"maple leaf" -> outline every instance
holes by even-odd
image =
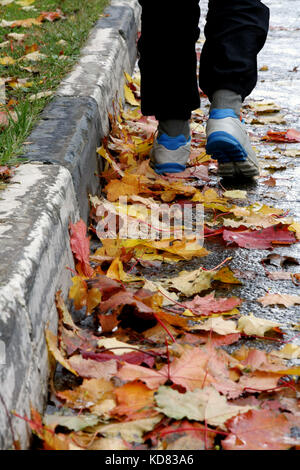
[[[181,419],[185,417],[192,420],[201,421],[205,421],[210,425],[222,427],[228,419],[240,413],[244,413],[252,409],[252,406],[245,406],[243,407],[229,404],[224,396],[220,395],[216,389],[212,386],[206,387],[200,390],[189,391],[183,394],[169,387],[161,386],[155,394],[155,400],[157,404],[157,411],[163,413],[169,417],[176,419]]]
[[[195,296],[193,300],[185,302],[184,306],[192,310],[193,314],[198,315],[209,315],[210,313],[214,313],[225,312],[233,309],[241,304],[242,300],[238,298],[234,297],[230,298],[215,298],[214,292],[203,297]]]
[[[75,309],[80,310],[85,305],[87,309],[86,311],[88,315],[91,314],[94,309],[98,306],[101,301],[102,295],[101,297],[101,293],[98,288],[93,288],[89,289],[86,280],[79,276],[74,276],[72,279],[72,285],[69,291],[69,298],[73,300],[74,302]]]
[[[57,338],[50,330],[46,330],[46,339],[48,348],[50,352],[56,360],[58,362],[64,367],[71,372],[76,375],[79,375],[75,369],[74,369],[70,363],[62,354],[57,347]]]
[[[277,327],[283,326],[277,322],[272,321],[257,317],[256,317],[251,313],[247,316],[241,316],[238,322],[238,330],[245,333],[245,334],[250,335],[264,336],[265,332]]]
[[[103,403],[110,400],[111,409],[115,407],[114,395],[113,394],[114,387],[111,382],[105,380],[101,378],[99,379],[84,379],[82,385],[72,390],[57,391],[55,395],[69,407],[75,409],[89,409],[93,413],[102,415]]]
[[[272,351],[272,353],[271,354],[281,358],[288,359],[296,359],[300,358],[300,346],[297,345],[292,343],[288,343],[290,344],[286,344],[281,350],[277,351]]]
[[[85,359],[80,355],[75,355],[70,357],[68,361],[71,366],[77,375],[87,378],[102,378],[108,380],[112,377],[117,374],[117,368],[116,361],[112,360],[100,363],[91,359]]]
[[[153,309],[144,303],[137,297],[137,293],[133,293],[128,291],[121,291],[111,296],[111,297],[107,300],[100,303],[99,308],[102,313],[106,312],[109,310],[118,308],[127,305],[131,305],[135,307],[140,312],[145,314],[152,315],[153,313]]]
[[[43,418],[44,424],[50,429],[55,429],[56,426],[62,426],[75,431],[79,431],[87,427],[94,426],[98,423],[99,419],[98,417],[93,415],[87,414],[82,414],[79,416],[66,416],[56,413],[52,414],[45,414]]]
[[[101,362],[109,361],[113,359],[123,363],[126,362],[130,364],[134,364],[139,365],[143,363],[149,366],[150,368],[154,366],[155,360],[155,356],[150,353],[135,351],[124,353],[120,355],[116,354],[112,354],[114,351],[108,352],[98,353],[90,352],[86,350],[85,351],[81,350],[81,354],[84,359],[92,359],[96,361]],[[130,347],[127,348],[130,350]]]
[[[184,352],[180,358],[175,358],[173,362],[169,366],[165,365],[158,371],[150,369],[140,366],[136,366],[129,364],[124,365],[116,375],[123,380],[132,381],[138,379],[142,381],[151,389],[155,389],[169,380],[184,387],[188,390],[192,390],[196,388],[201,388],[205,377],[205,368],[207,361],[207,355],[198,349]],[[207,384],[211,383],[212,377],[207,373]]]
[[[209,385],[213,383],[216,388],[231,397],[238,397],[241,393],[241,387],[229,379],[229,372],[226,366],[226,359],[225,352],[218,353],[210,347],[208,351],[198,348],[193,348],[195,349],[184,351],[180,358],[175,358],[171,364],[163,366],[159,371],[148,369],[144,367],[127,364],[122,367],[116,376],[123,380],[132,381],[138,379],[142,381],[151,389],[155,389],[169,380],[176,384],[183,386],[186,390],[191,391],[197,388],[201,389],[205,385]]]
[[[262,297],[257,299],[257,301],[261,303],[263,306],[276,305],[276,304],[283,305],[286,307],[288,307],[300,304],[300,296],[296,295],[282,294],[275,294],[269,293]]]
[[[205,271],[201,268],[193,271],[182,271],[178,276],[173,278],[160,281],[164,286],[170,288],[174,288],[183,294],[187,297],[191,296],[202,291],[210,288],[211,281],[213,278],[215,273]]]
[[[157,411],[154,410],[154,391],[149,389],[141,382],[136,381],[134,382],[128,383],[114,390],[117,401],[117,405],[111,412],[111,416],[123,416],[127,422],[132,420],[145,418],[157,415]]]
[[[158,432],[161,439],[162,439],[164,448],[171,450],[207,450],[213,448],[215,438],[215,434],[206,427],[200,423],[185,420],[181,421],[175,421],[170,425],[162,428],[162,430]]]
[[[98,425],[94,427],[93,431],[101,434],[107,437],[112,438],[120,436],[127,442],[143,442],[143,434],[149,431],[151,431],[158,422],[161,421],[161,415],[160,415],[149,418],[141,419],[137,420],[118,423]]]
[[[273,243],[280,244],[291,244],[296,242],[295,235],[290,236],[289,232],[286,228],[269,227],[264,229],[255,231],[241,231],[241,232],[225,230],[223,232],[223,240],[236,243],[240,247],[251,249],[266,249],[271,248]]]
[[[70,223],[70,242],[72,251],[75,257],[81,264],[83,271],[84,275],[88,277],[92,276],[94,271],[90,266],[89,258],[90,250],[89,238],[86,236],[87,228],[86,223],[81,219],[75,224]]]
[[[205,321],[203,324],[195,326],[194,330],[199,330],[214,331],[214,332],[219,334],[220,335],[226,335],[236,333],[238,333],[237,327],[235,322],[230,320],[225,320],[221,317],[216,317],[218,318],[211,318]]]
[[[250,410],[249,412],[233,418],[227,422],[227,426],[231,434],[222,441],[222,447],[226,450],[286,450],[300,443],[299,439],[291,437],[291,428],[297,424],[295,419],[287,414],[279,414],[273,411],[267,410]]]

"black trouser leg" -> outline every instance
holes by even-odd
[[[142,32],[138,45],[140,55],[139,64],[141,75],[141,88],[142,114],[147,115],[155,115],[158,120],[179,119],[189,119],[192,110],[198,108],[200,104],[196,70],[197,63],[195,49],[195,43],[199,36],[199,19],[200,15],[199,0],[150,0],[138,0],[142,6]]]
[[[204,93],[211,97],[214,91],[221,89],[229,89],[241,95],[243,99],[251,93],[257,83],[257,55],[266,41],[269,24],[269,10],[260,0],[210,0],[205,31],[206,42],[203,47],[200,63],[200,86]]]

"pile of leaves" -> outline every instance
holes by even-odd
[[[31,418],[26,418],[44,449],[131,450],[135,449],[184,450],[218,449],[229,450],[276,450],[299,449],[300,435],[298,399],[300,390],[298,379],[300,367],[290,360],[300,358],[300,346],[283,340],[284,324],[239,312],[244,299],[234,296],[219,296],[218,285],[228,289],[243,282],[231,269],[226,258],[219,266],[209,269],[182,270],[174,276],[168,276],[166,266],[209,255],[208,249],[193,238],[152,240],[146,239],[103,238],[97,242],[98,224],[109,213],[118,216],[117,229],[121,227],[122,215],[119,196],[128,196],[131,220],[146,221],[147,210],[155,203],[203,204],[205,211],[204,239],[213,238],[248,249],[263,249],[297,243],[300,237],[300,225],[280,209],[258,203],[247,205],[247,192],[238,190],[227,191],[216,182],[216,189],[210,186],[218,166],[205,152],[204,117],[200,109],[193,113],[192,128],[192,152],[187,171],[176,175],[158,176],[149,165],[149,155],[157,124],[153,117],[142,117],[139,106],[139,79],[128,77],[124,95],[131,106],[121,110],[119,115],[111,120],[112,132],[97,152],[107,161],[101,176],[105,182],[103,197],[91,197],[92,208],[89,231],[93,239],[92,249],[86,226],[82,220],[70,226],[71,247],[76,263],[69,295],[73,309],[69,311],[59,291],[56,296],[59,324],[57,336],[47,329],[46,335],[49,351],[57,367],[50,383],[49,405],[43,417],[33,408]],[[263,306],[278,304],[287,306],[300,304],[300,296],[270,293],[255,300]],[[247,347],[242,342],[253,338],[282,345],[279,349],[266,351]],[[263,260],[264,266],[271,264],[281,266],[288,260],[273,254]],[[228,345],[239,345],[229,352]]]

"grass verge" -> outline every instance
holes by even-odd
[[[0,165],[14,165],[18,160],[18,155],[23,152],[26,139],[44,107],[51,99],[51,94],[56,90],[62,79],[71,69],[78,59],[81,48],[85,42],[89,32],[109,1],[105,0],[38,0],[0,0],[0,153]],[[17,20],[28,20],[21,24],[9,24]],[[39,24],[32,24],[31,18],[36,20]]]

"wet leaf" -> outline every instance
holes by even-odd
[[[265,332],[277,327],[282,326],[277,322],[256,317],[251,313],[246,316],[242,316],[238,321],[238,327],[239,331],[243,332],[248,335],[253,335],[264,336]]]
[[[266,410],[250,410],[249,412],[233,418],[227,425],[232,434],[222,441],[222,447],[226,450],[286,450],[295,445],[299,445],[299,441],[291,436],[291,429],[296,423],[286,414],[278,414],[274,412]]]
[[[233,405],[227,403],[226,397],[222,396],[212,386],[206,387],[202,390],[195,390],[184,394],[165,386],[159,388],[155,395],[155,400],[158,406],[157,410],[172,418],[177,419],[187,418],[193,420],[200,421],[204,421],[213,426],[223,426],[228,419],[241,413],[245,413],[253,408],[250,406],[241,407]]]

